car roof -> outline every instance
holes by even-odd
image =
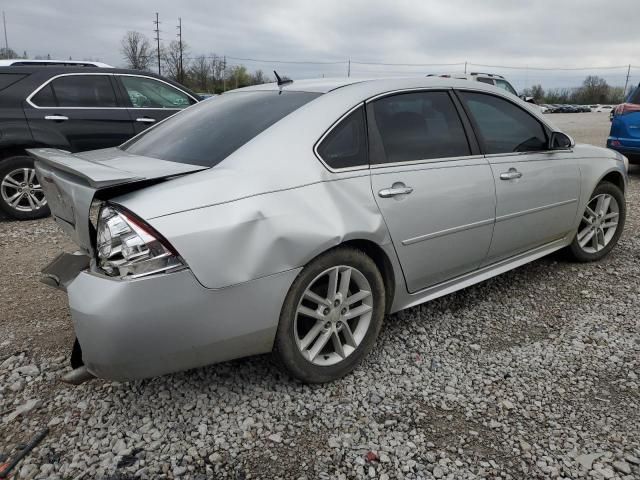
[[[68,65],[89,66],[105,68],[113,68],[112,66],[101,62],[89,61],[67,60],[45,59],[2,59],[0,62],[0,67],[13,65],[20,66],[30,65],[37,66],[50,66],[57,65],[59,66]]]
[[[125,69],[109,67],[79,66],[51,65],[42,66],[40,65],[29,65],[1,66],[0,64],[0,73],[23,73],[28,74],[42,72],[48,72],[54,75],[68,73],[120,73],[144,75],[159,78],[163,78],[151,72],[129,69]]]
[[[369,86],[373,88],[379,87],[381,91],[397,89],[424,88],[471,88],[469,80],[446,77],[434,76],[421,76],[419,77],[397,77],[375,78],[329,78],[298,80],[279,86],[276,82],[251,86],[229,91],[225,93],[249,91],[268,91],[275,90],[320,93],[327,93],[345,87]],[[474,81],[471,87],[475,90],[485,90],[493,92],[505,92],[492,85]]]

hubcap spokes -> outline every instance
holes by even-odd
[[[580,247],[587,253],[594,253],[598,252],[604,248],[610,243],[616,232],[618,224],[619,214],[619,206],[615,198],[608,194],[600,194],[591,199],[586,208],[578,231],[577,240]]]
[[[20,211],[29,212],[42,208],[47,202],[43,190],[36,177],[34,168],[20,168],[9,172],[2,180],[0,184],[0,193],[4,201],[16,210]]]
[[[303,356],[313,364],[323,366],[334,365],[353,353],[364,338],[370,326],[373,307],[373,298],[369,282],[359,270],[348,266],[337,266],[328,269],[316,277],[306,289],[297,307],[294,325],[294,332],[297,345]]]

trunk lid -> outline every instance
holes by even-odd
[[[36,173],[42,187],[53,217],[65,232],[87,253],[93,254],[92,228],[89,217],[92,202],[97,192],[105,189],[124,186],[133,188],[141,187],[151,182],[203,170],[208,167],[173,162],[129,154],[117,148],[113,148],[73,154],[62,150],[47,148],[26,150],[35,160]]]

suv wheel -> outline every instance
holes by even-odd
[[[35,173],[33,159],[27,156],[13,156],[0,161],[0,209],[11,217],[21,220],[35,219],[45,217],[50,213],[44,193]]]

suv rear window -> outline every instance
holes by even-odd
[[[255,91],[231,93],[192,106],[126,143],[121,147],[129,153],[176,162],[211,167],[216,165],[253,138],[300,107],[322,94],[316,93],[289,91]]]

